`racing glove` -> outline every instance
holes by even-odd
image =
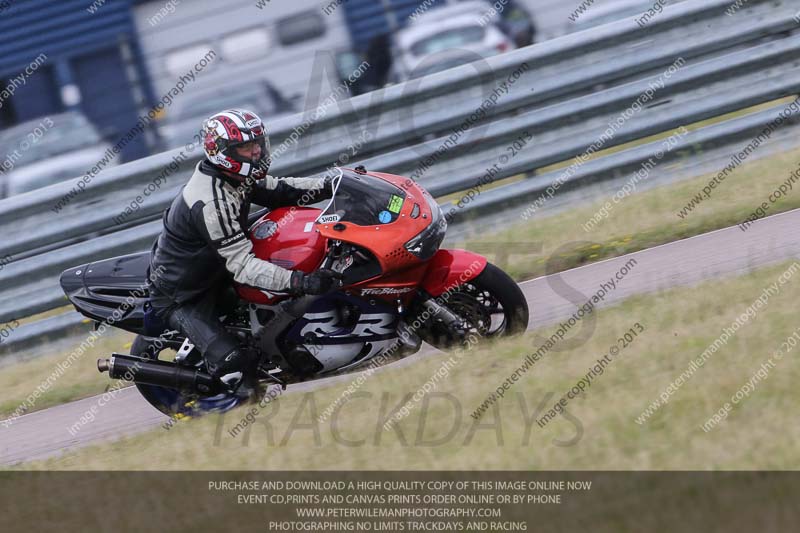
[[[343,275],[330,269],[321,269],[306,275],[301,271],[293,271],[290,280],[290,291],[299,295],[305,294],[314,295],[320,295],[328,292],[335,288],[341,287]]]

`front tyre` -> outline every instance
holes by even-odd
[[[465,326],[462,331],[454,331],[440,317],[426,317],[421,310],[416,310],[414,320],[425,318],[419,331],[421,337],[430,344],[440,349],[444,350],[466,345],[465,341],[471,334],[483,338],[495,338],[514,335],[526,331],[529,315],[528,304],[522,291],[515,281],[501,269],[491,263],[487,263],[483,271],[475,278],[435,298],[438,303],[451,311],[464,321]]]

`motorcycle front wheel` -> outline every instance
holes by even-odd
[[[418,331],[421,338],[438,349],[445,350],[469,345],[469,335],[482,339],[495,338],[514,335],[526,331],[529,317],[528,304],[522,291],[515,281],[501,269],[492,263],[488,263],[483,271],[473,279],[436,298],[437,302],[464,320],[466,327],[461,331],[453,331],[441,317],[432,316],[423,321],[418,319],[425,317],[421,305],[416,308],[410,322],[412,326],[415,320],[422,323]]]

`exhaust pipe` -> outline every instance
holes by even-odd
[[[110,359],[99,359],[97,363],[98,370],[102,373],[108,372],[111,379],[120,379],[137,383],[159,386],[180,390],[188,390],[205,394],[215,394],[221,391],[221,384],[210,375],[197,369],[182,367],[170,362],[148,359],[114,353]]]

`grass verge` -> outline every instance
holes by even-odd
[[[24,412],[17,412],[18,415],[35,411],[101,393],[112,383],[107,374],[100,374],[96,367],[96,359],[122,350],[131,343],[134,335],[118,330],[112,330],[80,355],[76,352],[76,356],[70,357],[73,352],[78,349],[83,338],[72,348],[62,350],[55,354],[40,357],[8,366],[0,369],[0,388],[3,392],[3,396],[0,400],[0,417],[5,418],[11,415],[19,408],[23,408]],[[59,363],[63,370],[58,374]],[[48,383],[50,376],[55,377]]]
[[[790,351],[718,425],[707,432],[700,427],[744,386],[781,345],[798,330],[795,303],[800,292],[800,271],[796,271],[672,396],[668,402],[641,425],[635,419],[667,387],[788,268],[788,264],[759,270],[744,276],[630,298],[619,305],[596,312],[592,328],[587,324],[575,331],[593,331],[584,344],[565,350],[551,349],[476,422],[470,415],[542,342],[542,331],[484,346],[465,354],[439,354],[400,369],[388,369],[369,378],[337,414],[320,423],[319,416],[349,387],[349,381],[312,392],[288,394],[264,408],[242,432],[233,437],[229,431],[247,414],[247,408],[179,423],[169,431],[160,429],[111,443],[78,450],[63,457],[26,465],[25,469],[192,470],[317,470],[564,469],[628,470],[785,469],[798,465],[800,428],[791,422],[800,395],[796,387],[800,371]],[[598,362],[637,321],[644,328],[565,410],[541,428],[537,421]],[[384,430],[384,421],[439,372],[450,357],[455,361],[433,389],[390,429]]]
[[[564,270],[735,225],[745,220],[778,186],[789,178],[790,173],[800,167],[800,148],[744,164],[738,168],[713,190],[711,197],[705,200],[682,220],[676,214],[715,174],[710,174],[634,194],[613,205],[609,196],[548,217],[536,218],[497,233],[466,241],[463,247],[484,253],[516,279],[526,279]],[[769,207],[768,216],[800,207],[800,183],[794,183],[794,189]],[[613,207],[606,218],[587,232],[582,228],[606,202],[611,202]],[[515,213],[510,216],[521,216],[524,207]]]

